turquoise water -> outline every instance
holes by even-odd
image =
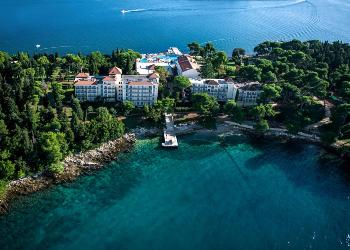
[[[171,152],[158,147],[159,139],[140,141],[132,152],[124,155],[105,169],[80,178],[76,182],[53,187],[48,190],[18,200],[13,204],[11,213],[0,218],[0,249],[204,249],[348,249],[347,236],[350,232],[350,175],[334,163],[319,160],[320,149],[314,145],[301,144],[253,143],[245,137],[228,137],[221,144],[216,137],[205,134],[197,134],[180,138],[180,148]]]
[[[177,62],[178,56],[174,55],[159,55],[152,57],[152,60],[156,59],[156,58],[166,62],[176,63]],[[150,61],[146,58],[144,58],[139,61],[146,63]]]
[[[131,48],[145,53],[150,52],[164,51],[171,46],[176,46],[182,49],[186,49],[186,44],[194,40],[203,43],[211,41],[221,49],[231,53],[233,47],[242,47],[251,51],[256,44],[266,40],[289,40],[295,38],[301,39],[340,40],[350,43],[350,4],[349,0],[203,0],[74,0],[0,0],[0,50],[15,52],[19,50],[34,52],[36,43],[41,45],[40,52],[87,52],[97,50],[109,53],[116,48]],[[122,9],[135,11],[124,14],[120,13]]]

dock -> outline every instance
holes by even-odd
[[[164,130],[164,143],[162,143],[162,146],[166,148],[176,148],[178,147],[178,143],[174,127],[173,116],[172,114],[165,113],[165,117],[166,127]]]

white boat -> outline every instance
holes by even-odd
[[[122,11],[121,9],[121,13],[125,14],[127,11],[123,9]]]

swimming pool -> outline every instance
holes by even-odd
[[[178,56],[176,55],[168,55],[159,54],[155,55],[147,55],[147,57],[142,57],[144,58],[140,59],[140,62],[145,63],[157,62],[160,63],[162,62],[167,63],[176,63]]]

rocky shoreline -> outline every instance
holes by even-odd
[[[116,140],[110,141],[99,146],[98,148],[74,155],[66,157],[63,162],[64,166],[64,172],[57,174],[50,174],[43,172],[34,176],[30,176],[9,182],[6,193],[0,201],[0,214],[5,213],[9,210],[9,204],[14,198],[39,191],[52,185],[67,182],[73,181],[79,176],[88,172],[99,169],[117,158],[117,154],[123,152],[128,152],[133,146],[136,140],[135,134],[127,134]]]
[[[75,155],[69,156],[63,161],[64,167],[64,171],[59,174],[49,174],[44,172],[39,174],[12,181],[8,185],[8,189],[3,199],[0,199],[0,214],[5,213],[9,210],[9,202],[16,197],[36,192],[55,184],[70,182],[74,180],[81,175],[101,168],[117,158],[117,154],[123,152],[128,152],[133,146],[137,139],[142,139],[161,135],[163,131],[159,128],[138,128],[132,130],[130,134],[126,134],[122,138],[102,144],[100,147]],[[237,134],[244,134],[279,140],[283,140],[302,141],[319,145],[333,154],[339,153],[336,149],[328,145],[324,145],[318,137],[311,137],[306,134],[300,136],[283,133],[278,129],[273,129],[264,134],[257,134],[255,130],[248,127],[229,122],[227,123],[218,124],[215,130],[207,129],[195,123],[184,127],[175,129],[177,135],[183,135],[198,132],[204,132],[213,133],[219,136],[227,136]],[[341,156],[348,159],[349,155]]]
[[[332,155],[337,156],[344,160],[348,161],[350,158],[350,154],[342,152],[340,149],[333,145],[328,145],[322,142],[319,137],[304,133],[292,134],[283,129],[273,128],[268,131],[264,133],[258,133],[252,126],[248,126],[235,123],[231,122],[225,122],[217,125],[216,129],[207,129],[195,123],[186,127],[187,128],[176,129],[176,135],[183,135],[200,131],[204,132],[213,133],[221,137],[239,134],[243,134],[255,137],[259,139],[266,138],[264,139],[286,141],[304,142],[317,145],[323,148],[325,152]]]

